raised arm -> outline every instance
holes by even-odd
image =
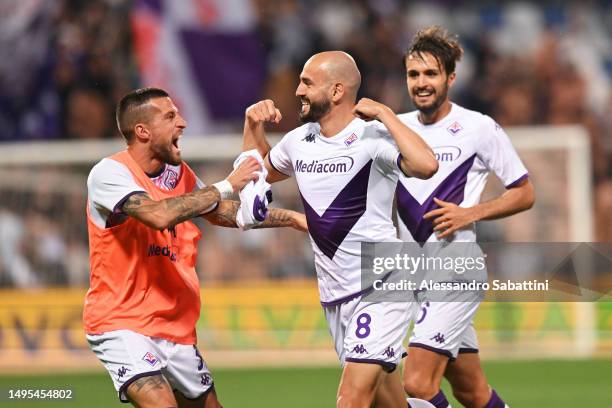
[[[243,151],[257,149],[264,159],[266,168],[268,172],[267,182],[272,183],[286,179],[288,176],[278,171],[271,166],[268,155],[271,149],[271,147],[267,140],[264,127],[266,122],[278,124],[282,118],[282,114],[275,106],[273,101],[268,99],[256,103],[248,107],[245,113],[245,120],[243,134]]]
[[[250,181],[257,179],[256,171],[260,170],[260,166],[255,158],[248,158],[223,181],[207,187],[183,195],[162,200],[154,200],[145,193],[134,194],[128,198],[122,207],[124,213],[155,229],[162,230],[198,216],[225,197],[240,189]]]
[[[419,135],[403,124],[390,108],[383,104],[367,98],[362,98],[354,108],[355,115],[363,119],[368,120],[376,119],[384,124],[394,139],[402,156],[400,165],[403,173],[408,176],[423,179],[427,179],[434,175],[438,169],[438,163],[432,150],[421,138]]]
[[[245,114],[245,120],[243,134],[243,151],[254,149],[258,150],[262,157],[265,157],[271,148],[266,138],[264,126],[266,122],[278,124],[282,118],[282,114],[275,106],[272,100],[267,99],[256,103],[247,108]]]

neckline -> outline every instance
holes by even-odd
[[[148,183],[157,191],[163,194],[167,194],[173,190],[166,190],[156,185],[152,178],[141,168],[131,155],[128,150],[124,150],[135,171],[140,172],[145,178]],[[184,174],[185,173],[183,163],[181,163],[177,181],[175,188],[176,189],[181,182]],[[167,163],[161,168],[165,170]]]
[[[157,172],[151,173],[147,173],[143,171],[150,179],[154,179],[157,178],[162,175],[167,168],[167,163],[164,163],[161,168]]]
[[[419,112],[417,109],[415,112],[416,121],[420,126],[428,128],[432,128],[445,126],[449,120],[450,121],[454,116],[457,110],[457,106],[455,103],[451,102],[451,108],[447,115],[445,116],[441,119],[431,124],[424,124],[420,121],[419,116]]]
[[[322,140],[331,141],[335,141],[347,135],[345,134],[356,126],[356,123],[358,123],[363,120],[356,117],[344,127],[344,128],[334,135],[327,137],[323,135],[322,135],[321,131],[320,124],[317,123],[318,127],[318,135],[316,135],[322,139]]]

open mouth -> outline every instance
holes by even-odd
[[[419,97],[420,98],[426,98],[433,95],[435,93],[431,90],[421,90],[417,92],[415,92],[415,96]]]
[[[305,112],[309,109],[310,105],[309,101],[303,100],[301,102],[301,112]]]
[[[180,136],[181,135],[176,135],[178,136],[173,137],[172,142],[173,147],[179,152],[180,152],[179,142]]]

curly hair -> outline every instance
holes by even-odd
[[[450,37],[444,29],[437,25],[433,25],[425,28],[417,32],[413,38],[411,43],[404,56],[404,64],[410,55],[415,55],[422,59],[424,54],[428,53],[435,57],[441,67],[442,65],[447,75],[455,71],[456,62],[460,60],[463,54],[463,50],[458,41],[456,36]]]

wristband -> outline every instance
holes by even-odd
[[[234,190],[232,185],[229,181],[225,179],[212,185],[213,186],[219,191],[221,198],[222,199],[226,199],[230,198],[233,194]]]

